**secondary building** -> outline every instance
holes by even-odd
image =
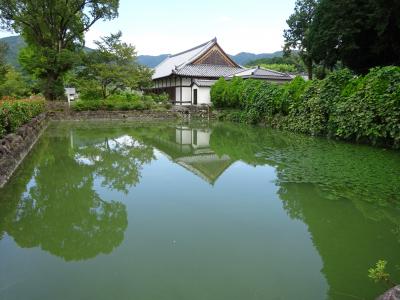
[[[263,68],[259,66],[257,66],[257,67],[249,69],[247,69],[233,75],[227,77],[226,79],[229,80],[233,79],[235,77],[239,77],[243,79],[252,79],[263,80],[274,83],[282,84],[291,81],[293,78],[289,74]]]

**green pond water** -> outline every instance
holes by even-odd
[[[165,299],[169,300],[190,299],[373,299],[386,289],[385,285],[376,284],[368,278],[368,270],[378,259],[386,259],[394,281],[400,282],[400,152],[349,144],[227,123],[143,123],[103,122],[75,123],[61,122],[51,124],[6,186],[0,190],[0,299]]]

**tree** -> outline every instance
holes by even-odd
[[[1,85],[0,83],[0,97],[2,96],[21,97],[25,97],[29,95],[30,91],[30,90],[29,86],[26,80],[22,75],[20,72],[16,71],[13,67],[9,66],[6,74],[5,75],[5,79]]]
[[[309,79],[312,79],[313,73],[312,69],[313,67],[313,60],[311,54],[311,43],[309,35],[310,31],[310,27],[312,22],[317,4],[317,0],[297,0],[295,6],[295,11],[289,18],[286,22],[290,29],[284,30],[284,37],[285,41],[284,50],[287,56],[293,50],[298,50],[299,55],[306,67],[308,74]]]
[[[370,68],[377,66],[400,65],[400,2],[396,0],[368,0],[364,1],[354,0],[321,0],[315,12],[315,17],[312,25],[310,29],[310,41],[312,45],[312,55],[316,62],[320,62],[329,67],[334,66],[338,60],[340,61],[347,67],[358,73],[367,73]]]
[[[55,100],[63,94],[63,75],[72,68],[77,58],[76,54],[84,47],[84,33],[96,22],[101,19],[111,20],[118,15],[119,0],[38,0],[34,1],[26,0],[17,1],[13,0],[1,0],[0,5],[0,20],[2,28],[22,34],[28,46],[22,54],[21,63],[26,70],[41,80],[43,92],[47,100]]]
[[[144,66],[140,65],[139,65],[136,70],[134,76],[131,78],[133,79],[131,87],[132,90],[138,89],[141,90],[152,87],[153,83],[152,80],[152,76],[154,72],[153,70]]]
[[[0,83],[4,82],[7,71],[6,56],[8,50],[8,46],[4,42],[0,42]]]
[[[88,53],[84,59],[84,64],[82,69],[78,73],[78,77],[83,84],[93,90],[101,90],[101,97],[104,99],[111,95],[129,88],[136,87],[135,75],[138,70],[138,66],[136,62],[136,54],[135,47],[130,44],[121,42],[122,33],[119,32],[106,37],[102,37],[100,41],[96,41],[97,49]]]
[[[299,56],[297,52],[291,51],[291,53],[287,53],[286,55],[268,58],[263,58],[251,61],[245,65],[248,67],[261,66],[272,69],[269,65],[284,65],[281,69],[274,69],[274,70],[286,72],[304,72],[305,70],[304,64]],[[286,67],[285,66],[289,66],[289,68],[293,68],[294,70],[285,71],[281,70]],[[265,66],[268,65],[269,67]]]

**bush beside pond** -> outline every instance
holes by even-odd
[[[88,99],[84,98],[77,101],[73,104],[72,108],[76,111],[88,111],[105,110],[116,111],[139,110],[145,110],[154,109],[158,110],[163,109],[167,109],[171,107],[168,95],[164,94],[158,95],[153,94],[149,95],[141,95],[133,93],[122,93],[118,94],[112,95],[105,99]]]
[[[277,128],[302,133],[313,135],[334,137],[342,139],[377,144],[383,144],[396,148],[400,148],[400,67],[389,66],[381,68],[373,68],[366,76],[356,76],[346,69],[331,73],[326,79],[307,81],[299,77],[284,85],[278,85],[262,81],[235,79],[231,81],[220,80],[212,87],[211,100],[215,107],[224,109],[221,115],[222,119],[238,122],[253,123],[265,123]]]
[[[45,111],[45,101],[41,98],[33,98],[31,99],[22,99],[18,100],[12,99],[6,99],[0,100],[0,138],[6,135],[6,134],[14,132],[18,128],[24,124],[30,121],[31,119]]]

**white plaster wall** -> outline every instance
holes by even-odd
[[[206,104],[210,105],[211,103],[211,99],[210,94],[211,88],[209,87],[199,87],[196,85],[194,85],[193,88],[193,100],[194,98],[194,90],[197,89],[198,91],[198,103],[196,104],[200,105],[202,104]]]
[[[210,140],[211,132],[206,131],[202,130],[197,130],[197,144],[192,143],[195,148],[205,147],[209,147],[210,145]],[[193,135],[194,137],[194,132]]]
[[[189,128],[184,128],[180,129],[176,129],[176,143],[182,145],[191,145],[192,143],[192,130]]]
[[[191,88],[189,87],[183,87],[182,90],[182,101],[189,101],[189,103],[184,103],[184,105],[191,105],[190,100],[191,102]]]
[[[180,101],[180,87],[176,87],[176,95],[175,93],[176,97],[175,101]]]
[[[182,87],[182,89],[179,87],[176,87],[176,99],[174,99],[178,102],[182,100],[182,101],[189,101],[188,103],[184,103],[181,105],[190,105],[191,97],[191,88],[189,87]],[[181,99],[180,95],[181,91],[182,90],[182,99]],[[177,103],[177,105],[180,105],[180,103]]]

